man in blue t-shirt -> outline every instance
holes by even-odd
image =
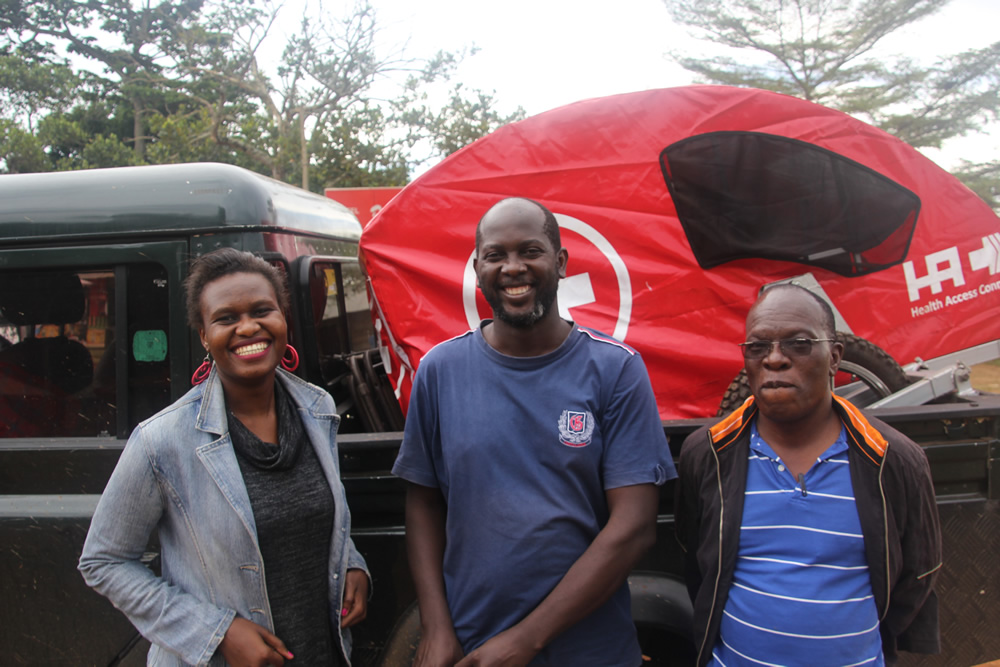
[[[676,476],[645,367],[635,350],[609,337],[560,318],[556,304],[559,279],[565,277],[567,258],[553,214],[536,201],[514,198],[501,201],[486,213],[477,227],[475,268],[478,284],[495,315],[477,329],[434,347],[421,362],[411,394],[404,438],[393,472],[407,481],[407,546],[421,613],[422,634],[415,665],[581,665],[637,667],[643,662],[631,619],[627,574],[654,540],[659,485]]]

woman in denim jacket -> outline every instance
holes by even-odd
[[[132,434],[96,510],[79,565],[87,583],[113,602],[153,645],[147,658],[150,665],[312,665],[350,665],[350,626],[365,618],[370,581],[364,560],[350,538],[350,518],[334,443],[339,420],[330,394],[276,367],[295,368],[298,354],[287,343],[288,294],[280,272],[253,254],[225,248],[196,259],[186,283],[188,322],[197,330],[208,355],[192,380],[198,383],[184,397],[138,426]],[[140,561],[154,529],[159,538],[162,575],[158,577]]]

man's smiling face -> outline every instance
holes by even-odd
[[[563,249],[554,248],[544,229],[544,214],[537,206],[524,200],[509,200],[495,207],[484,218],[479,227],[477,254],[474,263],[478,284],[496,319],[518,328],[530,328],[547,317],[556,301],[559,279],[565,277],[567,255]]]

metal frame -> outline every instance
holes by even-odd
[[[880,397],[866,382],[860,381],[839,387],[835,390],[836,394],[868,409],[891,408],[922,405],[943,397],[952,397],[966,401],[972,401],[984,395],[971,386],[971,366],[1000,358],[1000,339],[992,341],[927,360],[918,359],[902,368],[913,381],[910,385],[888,396]],[[842,370],[862,375],[854,369],[842,364]]]

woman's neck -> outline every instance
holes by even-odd
[[[255,385],[251,387],[239,385],[226,387],[223,383],[226,406],[230,413],[234,415],[246,427],[264,442],[277,443],[277,411],[274,382],[273,376],[269,381]]]

